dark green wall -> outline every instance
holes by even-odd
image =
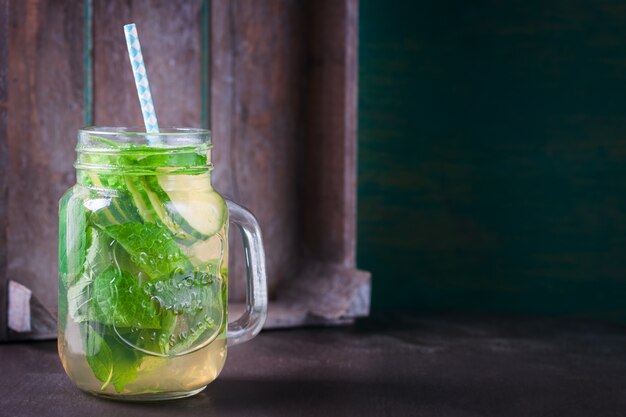
[[[510,1],[390,1],[360,0],[359,185],[358,266],[373,273],[373,305],[374,309],[407,308],[424,311],[461,311],[521,314],[578,315],[626,320],[626,2],[615,1],[545,0]]]

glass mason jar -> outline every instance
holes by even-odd
[[[60,202],[59,249],[59,353],[66,372],[80,389],[101,396],[120,399],[154,400],[185,397],[197,393],[218,376],[225,362],[227,346],[249,340],[259,332],[266,318],[267,300],[264,254],[259,227],[253,215],[245,209],[221,197],[211,186],[210,132],[198,129],[162,129],[160,133],[142,133],[123,128],[93,128],[79,130],[76,164],[77,184],[68,190]],[[246,255],[248,288],[247,309],[241,318],[229,325],[227,318],[228,245],[229,220],[241,230]]]

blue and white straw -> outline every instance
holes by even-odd
[[[127,45],[130,60],[134,76],[136,87],[140,102],[141,109],[146,130],[149,133],[158,133],[159,129],[156,115],[150,90],[146,68],[144,62],[137,30],[135,23],[125,25],[124,29]]]

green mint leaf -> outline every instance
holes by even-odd
[[[86,324],[82,326],[84,337],[86,359],[96,378],[102,382],[101,390],[105,390],[112,383],[117,392],[122,392],[126,385],[131,382],[136,378],[138,368],[141,358],[136,354],[135,350],[118,339],[116,335],[111,333],[111,328],[96,324],[92,325]],[[104,338],[100,333],[105,334]]]
[[[214,263],[209,263],[209,271],[200,271],[189,268],[175,271],[169,276],[161,279],[151,280],[145,284],[145,288],[146,292],[152,295],[160,307],[168,311],[172,311],[178,314],[192,314],[201,311],[202,309],[213,296],[220,296],[214,293],[221,281],[217,274],[216,260]]]
[[[148,293],[143,290],[134,276],[125,271],[117,271],[114,267],[110,267],[93,280],[93,298],[97,307],[99,322],[119,328],[124,327],[142,329],[161,329],[161,320],[158,312]]]
[[[113,197],[108,198],[96,197],[92,198],[90,202],[90,209],[92,210],[89,214],[89,218],[92,223],[100,227],[104,227],[129,222],[141,222],[141,218],[136,208],[133,203],[130,195],[126,189],[126,184],[122,176],[110,177],[109,178],[105,175],[101,175],[96,178],[104,187],[118,189],[117,194]]]
[[[98,229],[93,227],[88,227],[87,232],[87,236],[88,248],[86,253],[84,271],[90,275],[92,279],[106,270],[114,263],[110,251],[113,241],[109,236]]]
[[[63,273],[59,273],[58,299],[58,323],[60,330],[64,332],[66,327],[67,318],[69,310],[68,294],[67,281],[67,274]]]
[[[172,153],[172,152],[150,155],[144,157],[136,161],[137,165],[148,167],[167,167],[186,168],[206,166],[207,164],[207,159],[206,154],[202,155],[194,152],[188,152]]]
[[[131,261],[152,278],[157,279],[171,276],[175,272],[181,273],[193,267],[190,262],[181,251],[170,232],[156,224],[148,223],[127,223],[105,227],[104,231],[121,246],[130,255]]]
[[[92,303],[92,293],[91,288],[93,281],[88,275],[83,274],[77,282],[76,282],[67,289],[67,298],[69,315],[75,322],[80,323],[91,321],[96,319]]]
[[[86,247],[86,211],[79,198],[72,198],[74,192],[69,192],[60,200],[59,220],[60,218],[59,239],[59,279],[58,310],[59,326],[64,332],[69,309],[68,295],[67,291],[70,281],[74,281],[81,273],[85,257]]]
[[[60,202],[59,219],[60,217],[59,240],[59,246],[64,250],[59,252],[66,255],[59,257],[59,272],[74,275],[79,273],[85,258],[86,242],[86,211],[79,198],[71,198],[74,193],[67,193]],[[71,256],[66,256],[71,253]]]
[[[93,283],[95,278],[106,270],[111,267],[112,261],[109,248],[112,243],[112,239],[104,233],[93,227],[86,227],[86,235],[87,249],[81,275],[80,273],[69,285],[67,289],[67,301],[69,314],[72,319],[79,323],[90,321],[98,321],[93,301]]]
[[[86,359],[93,372],[95,377],[103,383],[101,389],[104,390],[110,382],[113,376],[113,354],[109,346],[96,330],[90,325],[83,325],[84,338]]]
[[[111,140],[103,137],[92,135],[90,135],[90,140],[104,144],[105,144],[113,148],[118,148],[122,147],[120,142]]]
[[[114,335],[106,339],[111,349],[113,360],[113,371],[111,380],[117,392],[122,392],[126,385],[134,380],[137,375],[137,371],[142,355],[138,355],[136,351],[132,348],[120,341]]]
[[[206,340],[213,337],[225,323],[223,310],[213,307],[209,307],[207,312],[202,314],[196,315],[188,325],[188,330],[181,332],[175,337],[175,341],[170,347],[169,352],[175,354],[181,353],[191,348],[194,343],[199,340]]]
[[[186,271],[180,274],[175,273],[166,279],[153,280],[146,283],[145,288],[152,296],[161,309],[173,313],[176,324],[166,333],[164,325],[162,334],[169,334],[169,338],[160,340],[161,351],[166,352],[180,353],[188,349],[197,341],[211,338],[225,322],[225,308],[221,292],[223,287],[221,278],[218,273],[218,260],[208,263],[205,271]]]

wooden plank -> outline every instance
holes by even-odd
[[[324,0],[309,3],[308,58],[309,66],[305,93],[307,109],[304,124],[304,163],[303,182],[307,187],[301,188],[301,218],[306,219],[302,224],[303,252],[316,261],[336,262],[349,267],[355,266],[356,218],[356,102],[357,80],[357,0]]]
[[[201,113],[202,109],[201,98],[202,0],[182,1],[94,0],[94,123],[98,125],[123,126],[143,126],[140,109],[128,56],[122,25],[133,22],[137,24],[158,119],[161,126],[200,127],[202,122]]]
[[[336,66],[334,53],[347,55],[339,50],[355,40],[356,26],[351,26],[353,39],[344,25],[351,9],[326,2],[318,10],[297,2],[277,0],[265,2],[217,2],[212,13],[214,44],[221,48],[211,68],[216,75],[211,89],[219,100],[213,114],[216,135],[216,185],[257,214],[265,232],[271,292],[284,280],[293,278],[301,265],[300,258],[353,264],[353,214],[349,192],[351,184],[350,104],[352,99],[350,58],[341,58]],[[56,214],[58,197],[73,183],[72,161],[75,131],[82,124],[84,83],[83,64],[84,2],[30,0],[11,3],[9,44],[10,100],[5,106],[10,115],[5,155],[11,155],[8,174],[1,178],[14,185],[7,192],[7,215],[0,218],[6,224],[8,273],[33,291],[46,308],[54,309],[56,301]],[[199,126],[201,122],[202,40],[202,0],[191,2],[94,1],[94,119],[96,124],[142,125],[121,29],[122,25],[135,20],[140,30],[161,125]],[[299,124],[303,113],[315,114],[337,99],[339,103],[325,115],[306,118],[310,125],[329,122],[333,133],[321,131],[304,135]],[[339,186],[332,172],[308,178],[300,176],[302,158],[311,150],[313,157],[304,167],[340,172]],[[327,218],[328,199],[339,198],[341,209]],[[314,48],[320,42],[333,46],[335,37],[344,41],[328,55],[326,50]],[[330,145],[331,165],[325,163],[326,155],[315,153],[320,143]],[[298,233],[303,226],[317,224],[309,242]],[[303,99],[303,87],[308,80],[315,90],[310,99]],[[235,295],[242,299],[245,290],[241,281],[234,281]],[[319,192],[303,199],[301,190],[310,188]],[[235,264],[241,266],[243,258],[233,249]],[[310,211],[299,212],[297,207],[311,203]],[[309,81],[307,62],[313,62]],[[329,195],[321,193],[330,184]],[[325,137],[317,143],[317,133]],[[327,85],[329,75],[334,87]],[[335,88],[342,88],[337,98]]]
[[[240,417],[330,416],[369,417],[453,417],[486,416],[524,417],[532,416],[615,417],[624,416],[624,391],[626,387],[626,335],[622,326],[579,320],[504,319],[500,317],[428,317],[390,312],[359,323],[354,328],[265,332],[250,342],[228,351],[227,364],[219,377],[203,392],[188,400],[126,403],[98,400],[82,393],[65,374],[54,342],[0,345],[0,402],[3,416],[36,417],[46,416],[79,417],[154,417],[173,416],[198,417],[217,416]]]
[[[7,140],[8,170],[8,215],[7,234],[8,262],[6,275],[30,288],[46,309],[55,311],[57,296],[57,214],[59,197],[75,182],[73,163],[76,133],[83,120],[83,1],[14,0],[9,2],[8,85],[7,117],[8,127]]]
[[[6,339],[7,331],[8,287],[8,277],[6,273],[8,251],[7,246],[8,200],[8,169],[7,116],[7,74],[8,68],[7,55],[8,33],[8,0],[0,0],[0,341]]]
[[[5,109],[6,107],[7,94],[8,90],[7,80],[8,64],[7,66],[8,40],[8,32],[9,28],[8,26],[9,0],[0,0],[0,78],[0,98],[1,108]]]
[[[369,315],[370,293],[370,273],[356,269],[335,264],[309,262],[296,279],[285,282],[275,302],[292,313],[292,317],[287,317],[283,312],[282,316],[277,312],[270,312],[268,320],[273,327],[289,327],[324,323],[329,324],[342,324],[357,317],[363,317]]]
[[[259,2],[236,1],[232,2],[214,1],[212,7],[212,125],[214,136],[216,169],[214,175],[217,188],[251,210],[258,218],[263,231],[266,248],[269,291],[273,292],[280,281],[293,275],[297,267],[299,240],[298,229],[297,196],[299,184],[298,171],[298,143],[302,133],[298,122],[301,116],[305,42],[304,33],[306,11],[302,3],[283,0],[270,0]],[[243,281],[243,260],[236,240],[231,246],[231,293],[235,299],[243,299],[245,292]]]

